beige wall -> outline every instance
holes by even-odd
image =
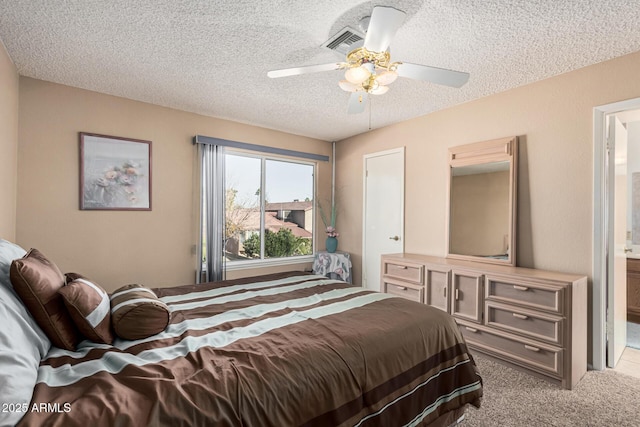
[[[39,248],[65,271],[78,271],[96,280],[109,290],[134,282],[154,287],[193,283],[195,276],[195,257],[192,251],[196,239],[197,203],[196,150],[190,140],[197,134],[327,155],[331,155],[331,145],[326,142],[233,122],[193,114],[29,78],[20,77],[17,227],[17,242],[23,246]],[[153,211],[79,211],[78,206],[78,134],[82,131],[152,141]],[[319,198],[330,194],[331,165],[327,162],[320,162],[318,170]],[[275,268],[232,272],[228,277],[235,277],[281,270]],[[284,267],[289,270],[310,267],[306,264]]]
[[[555,77],[341,141],[337,145],[337,188],[341,188],[343,205],[336,227],[341,231],[340,248],[353,254],[355,283],[360,282],[362,255],[362,155],[402,146],[406,146],[405,251],[440,256],[446,255],[446,213],[447,147],[515,135],[520,137],[518,184],[518,223],[517,264],[521,266],[591,275],[592,269],[593,219],[593,107],[640,96],[640,53],[635,53]]]
[[[18,153],[18,99],[19,78],[15,67],[8,55],[4,46],[0,40],[0,165],[0,237],[14,242],[16,235],[16,197]]]

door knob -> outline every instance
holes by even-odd
[[[397,236],[389,237],[389,239],[396,241],[400,240],[399,236],[395,235]]]

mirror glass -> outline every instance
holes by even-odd
[[[512,240],[512,207],[511,203],[512,185],[510,169],[511,161],[491,162],[451,167],[450,188],[449,254],[477,257],[498,262],[513,263],[510,256]]]

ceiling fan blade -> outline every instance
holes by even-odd
[[[267,74],[269,78],[275,78],[291,76],[325,71],[329,71],[341,69],[347,65],[344,63],[331,63],[329,64],[325,64],[299,67],[269,71]]]
[[[367,50],[375,52],[383,52],[387,50],[393,37],[405,18],[405,12],[399,10],[391,7],[376,6],[373,10],[365,38],[364,46]]]
[[[428,81],[437,84],[459,88],[464,85],[469,79],[469,73],[456,71],[445,69],[422,65],[407,63],[400,63],[396,70],[399,76],[419,80]]]
[[[361,91],[351,93],[349,100],[348,109],[348,114],[357,114],[362,113],[365,109],[366,103],[368,99],[368,95],[367,92]]]

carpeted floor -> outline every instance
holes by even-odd
[[[590,427],[640,427],[640,380],[611,370],[601,371],[589,371],[578,384],[574,390],[564,390],[550,383],[492,361],[476,353],[474,355],[484,383],[484,395],[481,409],[469,408],[461,427],[491,427],[495,426],[516,427],[563,426]]]
[[[640,324],[629,322],[627,322],[627,346],[637,349],[640,349]]]

